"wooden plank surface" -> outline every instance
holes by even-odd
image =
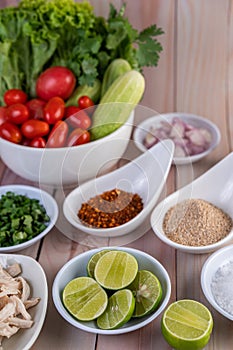
[[[141,109],[136,119],[136,124],[148,115],[173,111],[195,113],[205,117],[217,124],[220,129],[222,137],[220,145],[207,157],[195,164],[186,166],[172,166],[163,195],[167,195],[198,177],[233,150],[233,4],[231,0],[127,0],[126,14],[134,26],[140,30],[154,23],[163,28],[165,33],[159,38],[163,46],[163,51],[157,68],[145,68],[146,90],[140,105]],[[78,242],[72,241],[66,231],[70,229],[62,216],[57,225],[40,243],[20,252],[38,259],[46,273],[49,289],[49,299],[47,317],[40,336],[32,348],[34,350],[60,349],[75,350],[115,350],[120,348],[131,350],[169,350],[170,348],[165,342],[161,334],[160,327],[161,316],[149,325],[136,332],[113,337],[93,335],[77,329],[65,322],[55,309],[52,299],[52,283],[59,268],[71,258],[102,242],[90,240],[80,234]],[[168,247],[157,239],[145,222],[145,234],[135,241],[125,241],[128,246],[145,251],[158,259],[166,268],[170,276],[172,284],[171,301],[183,298],[192,298],[203,301],[211,310],[214,318],[214,331],[206,350],[231,350],[233,341],[232,323],[212,309],[202,293],[200,282],[201,269],[209,254],[200,255],[185,254]],[[0,162],[0,173],[1,185],[17,183],[36,185],[18,177]],[[91,0],[97,15],[108,16],[110,1],[118,8],[124,3],[120,0]],[[123,161],[131,159],[140,154],[131,141]],[[18,4],[18,0],[0,0],[0,7]],[[62,194],[50,188],[46,188],[50,193],[54,193],[61,207]],[[103,241],[104,246],[112,241]]]

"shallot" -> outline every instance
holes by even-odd
[[[203,127],[199,128],[185,122],[181,119],[175,116],[170,123],[166,121],[161,122],[159,127],[151,126],[144,139],[144,146],[148,149],[160,141],[166,139],[170,139],[175,143],[175,147],[174,157],[181,157],[192,156],[203,152],[208,149],[212,138],[209,131]]]

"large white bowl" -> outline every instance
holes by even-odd
[[[151,212],[159,197],[166,181],[170,168],[173,156],[174,148],[174,143],[170,140],[166,140],[156,145],[146,152],[124,166],[103,176],[93,179],[81,185],[72,191],[66,198],[63,205],[63,211],[66,218],[74,227],[88,234],[98,237],[116,237],[125,235],[136,229],[147,217]],[[142,198],[143,204],[143,210],[135,217],[126,223],[116,227],[103,229],[91,227],[84,225],[77,215],[81,205],[91,198],[104,192],[114,189],[117,188],[132,193],[136,193]]]
[[[67,283],[74,278],[87,275],[86,268],[88,262],[92,255],[101,250],[106,248],[100,248],[87,251],[75,257],[66,263],[57,274],[54,281],[52,289],[52,294],[54,303],[58,311],[65,320],[75,327],[88,332],[109,335],[121,334],[134,331],[148,324],[157,318],[165,308],[170,298],[171,290],[171,284],[169,276],[167,272],[161,263],[153,257],[146,253],[132,248],[120,247],[108,247],[107,249],[121,250],[132,254],[137,259],[140,270],[145,269],[150,271],[156,275],[161,283],[163,294],[159,307],[150,315],[140,318],[133,318],[121,328],[113,330],[103,330],[98,328],[95,321],[87,322],[83,322],[79,321],[73,317],[71,315],[64,306],[62,300],[62,292]]]
[[[180,157],[174,157],[172,162],[178,165],[185,164],[189,164],[197,161],[208,155],[212,151],[216,148],[220,141],[221,135],[218,127],[212,122],[206,118],[194,114],[184,113],[166,113],[162,114],[159,114],[152,117],[146,119],[139,124],[135,129],[133,136],[134,141],[136,146],[139,150],[143,152],[147,151],[147,149],[144,145],[144,140],[146,135],[150,130],[151,127],[160,127],[161,121],[171,123],[174,117],[176,117],[182,120],[186,123],[190,124],[195,127],[204,128],[209,131],[212,137],[211,143],[206,151],[192,156]]]
[[[230,261],[233,261],[233,245],[230,245],[220,249],[211,255],[209,257],[205,262],[202,268],[201,275],[201,286],[204,294],[206,298],[213,307],[221,314],[227,318],[233,321],[233,315],[224,310],[223,308],[219,306],[214,297],[212,291],[211,286],[213,278],[217,270],[222,266],[226,264]]]
[[[15,254],[0,254],[0,262],[3,267],[6,267],[16,262],[20,264],[22,269],[22,273],[21,276],[25,278],[29,284],[31,288],[31,293],[30,297],[39,297],[40,301],[37,305],[29,309],[28,311],[32,317],[34,323],[32,327],[28,329],[22,329],[18,331],[15,335],[8,339],[4,339],[2,344],[4,349],[19,350],[26,350],[30,349],[38,337],[42,328],[45,318],[47,310],[48,294],[48,289],[46,276],[43,269],[39,263],[34,259],[28,256]]]
[[[38,199],[41,205],[43,205],[45,209],[47,214],[50,218],[50,220],[45,230],[36,236],[31,239],[27,241],[13,246],[5,247],[0,247],[0,253],[15,252],[26,248],[34,244],[40,240],[52,229],[56,222],[58,218],[58,206],[55,200],[50,194],[45,191],[38,188],[32,186],[20,185],[7,185],[5,186],[0,186],[0,198],[4,194],[9,191],[20,195],[24,195],[30,198]]]
[[[210,245],[202,246],[190,246],[179,244],[169,239],[165,234],[163,230],[163,220],[166,212],[173,206],[186,199],[197,198],[205,200],[220,208],[232,218],[233,218],[233,170],[233,152],[227,156],[208,171],[191,183],[170,195],[158,204],[151,214],[151,225],[154,232],[163,242],[174,248],[185,252],[198,254],[203,253],[207,253],[218,249],[229,242],[233,239],[233,228],[231,231],[226,237],[219,241]]]
[[[52,148],[48,148],[42,149],[19,145],[13,143],[0,138],[0,154],[3,161],[13,172],[25,179],[43,184],[50,185],[61,186],[77,184],[85,181],[111,169],[116,162],[120,159],[127,147],[132,130],[134,118],[134,112],[132,112],[126,123],[109,135],[100,139],[81,145],[72,147]]]

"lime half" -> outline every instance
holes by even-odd
[[[114,293],[109,299],[108,305],[106,309],[102,315],[97,319],[97,324],[99,328],[104,329],[114,329],[118,328],[122,326],[129,321],[132,316],[134,310],[135,304],[135,300],[132,292],[128,289],[124,289]]]
[[[132,291],[134,295],[136,300],[135,309],[132,317],[141,317],[146,315],[154,311],[158,306],[161,300],[162,296],[162,288],[160,282],[156,276],[152,272],[145,270],[139,270],[136,277],[132,284],[128,288]]]
[[[87,270],[88,276],[94,278],[94,271],[96,264],[100,257],[104,255],[106,253],[110,251],[106,249],[107,250],[102,250],[98,252],[93,255],[92,256],[89,260],[87,266]]]
[[[124,251],[112,250],[103,255],[97,262],[94,272],[95,278],[98,283],[103,287],[110,290],[117,290],[122,289],[126,287],[133,282],[137,274],[138,270],[138,264],[136,258],[132,255]]]
[[[208,308],[201,303],[194,300],[180,300],[173,303],[168,307],[163,316],[161,325],[162,329],[162,333],[165,339],[172,348],[179,350],[194,350],[203,349],[207,344],[209,340],[212,330],[213,326],[213,321],[212,316]]]
[[[100,316],[105,310],[107,306],[108,300],[107,294],[95,280],[89,277],[78,277],[78,278],[71,280],[65,287],[63,291],[63,302],[68,311],[77,319],[83,321],[88,321],[93,320]]]

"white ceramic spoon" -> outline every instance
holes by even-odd
[[[65,218],[76,228],[88,234],[100,237],[113,237],[125,235],[131,232],[141,224],[150,213],[157,201],[160,195],[167,178],[173,158],[174,150],[174,143],[170,140],[165,140],[155,146],[126,165],[110,173],[86,182],[75,189],[67,196],[63,204],[63,210]],[[142,198],[144,206],[142,211],[138,215],[128,222],[120,226],[116,227],[103,229],[97,228],[91,228],[83,224],[79,219],[77,215],[82,203],[86,202],[91,198],[106,191],[114,189],[115,187],[128,192],[136,193]]]

